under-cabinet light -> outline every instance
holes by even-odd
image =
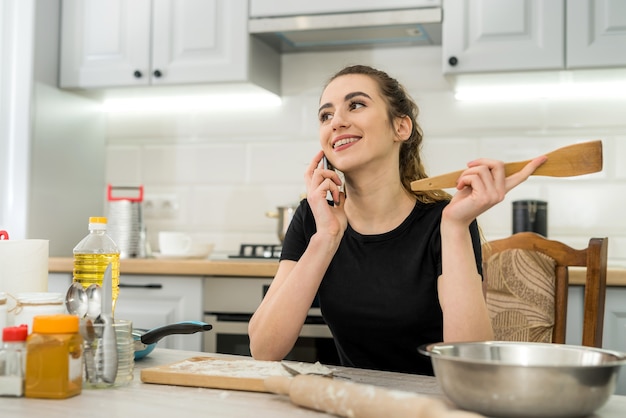
[[[555,100],[591,99],[626,100],[626,69],[595,69],[593,70],[581,70],[493,73],[460,74],[452,77],[455,95],[455,99],[461,101],[488,101],[493,102],[502,101]]]
[[[200,95],[145,97],[121,97],[107,98],[103,101],[102,110],[108,113],[137,112],[190,112],[217,111],[222,110],[227,111],[253,109],[272,108],[280,106],[282,102],[280,97],[271,93],[223,93],[219,94]]]
[[[619,99],[626,100],[626,82],[618,83],[605,82],[607,83],[586,83],[582,84],[576,83],[504,85],[461,87],[457,88],[455,95],[455,99],[461,101],[517,101],[539,99],[564,100],[571,99]]]

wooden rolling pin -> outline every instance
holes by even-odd
[[[422,395],[401,391],[390,390],[375,386],[337,380],[331,378],[311,375],[298,375],[292,378],[281,376],[274,376],[266,378],[264,382],[266,389],[270,392],[289,396],[292,403],[303,407],[336,415],[341,417],[358,418],[378,418],[382,417],[405,418],[477,418],[483,416],[469,412],[450,409],[440,400]]]

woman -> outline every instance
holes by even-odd
[[[383,72],[366,66],[350,66],[333,76],[322,93],[319,111],[321,149],[306,169],[307,198],[300,203],[284,239],[279,268],[270,288],[249,324],[250,350],[255,359],[280,361],[292,349],[315,295],[319,293],[321,311],[333,335],[341,363],[346,366],[432,375],[430,360],[418,354],[417,347],[424,343],[493,339],[493,334],[482,290],[480,241],[476,217],[502,200],[508,191],[525,180],[547,157],[540,157],[532,161],[520,172],[505,178],[502,162],[485,159],[473,160],[458,180],[454,198],[443,192],[411,192],[410,181],[426,177],[420,154],[422,134],[417,122],[418,108],[399,83]],[[344,183],[334,170],[324,168],[321,163],[324,156],[344,175]],[[326,201],[328,191],[335,202]]]

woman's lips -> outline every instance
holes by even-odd
[[[336,149],[342,146],[358,141],[361,138],[357,137],[345,137],[334,141],[333,144],[333,149]]]

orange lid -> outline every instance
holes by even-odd
[[[97,223],[106,224],[107,222],[107,218],[105,217],[90,217],[89,219],[89,223]]]
[[[35,333],[51,334],[56,333],[77,333],[79,330],[79,316],[67,314],[56,314],[54,315],[42,315],[34,316],[33,321],[33,327],[32,332]]]

